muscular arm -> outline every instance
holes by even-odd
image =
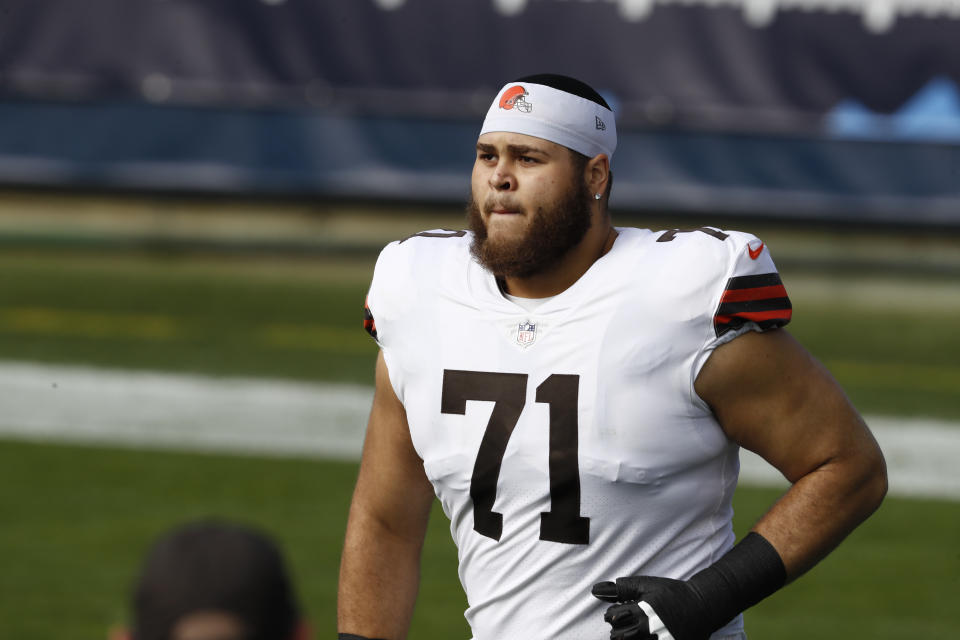
[[[727,435],[744,447],[759,454],[784,474],[792,486],[752,528],[774,546],[784,563],[789,581],[799,576],[827,554],[878,507],[887,489],[884,458],[874,438],[835,380],[784,329],[764,333],[750,332],[716,349],[702,369],[695,383],[696,392],[710,405]]]
[[[411,442],[404,408],[393,391],[381,352],[376,364],[376,390],[370,415],[359,474],[351,505],[341,563],[338,596],[338,632],[388,640],[402,640],[407,634],[419,585],[420,556],[434,493]]]

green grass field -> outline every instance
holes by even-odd
[[[125,619],[125,596],[143,552],[155,534],[185,519],[213,515],[254,523],[276,534],[287,551],[307,611],[320,638],[334,636],[336,576],[348,502],[356,472],[356,464],[27,444],[7,442],[0,444],[0,503],[4,519],[0,537],[4,569],[0,573],[0,637],[27,640],[57,637],[102,638],[107,628]],[[960,584],[960,503],[929,502],[888,498],[882,509],[832,555],[808,575],[747,613],[751,638],[803,639],[830,638],[889,640],[906,637],[947,640],[956,637],[958,614],[953,602]],[[445,516],[437,508],[432,518],[424,555],[422,589],[410,638],[469,638],[462,612],[466,604],[456,576],[456,556]],[[774,491],[740,488],[736,500],[738,532],[742,534],[776,496]],[[587,584],[578,594],[572,584],[568,597],[589,597]]]
[[[355,468],[353,463],[45,445],[0,441],[0,639],[100,638],[125,616],[125,594],[144,549],[158,532],[187,518],[214,515],[254,522],[274,533],[288,550],[307,611],[320,637],[333,637],[337,564]],[[299,259],[7,251],[0,259],[0,360],[20,360],[325,381],[371,382],[375,347],[360,327],[362,301],[374,258],[351,260]],[[960,503],[891,499],[821,567],[747,614],[751,638],[956,638],[960,612],[951,602],[960,589]],[[949,304],[918,310],[881,300],[860,301],[794,294],[795,320],[790,329],[835,373],[863,413],[929,415],[960,421],[960,332],[945,329],[956,325],[956,311]],[[444,515],[434,513],[425,553],[423,586],[411,638],[468,638],[453,549]],[[776,495],[766,490],[740,489],[737,496],[737,530],[743,533]],[[804,276],[783,271],[785,283]]]

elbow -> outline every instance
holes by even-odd
[[[885,497],[888,491],[889,486],[888,481],[887,469],[885,460],[881,454],[879,454],[879,458],[878,469],[876,475],[876,506],[878,507]]]
[[[879,508],[888,491],[888,480],[887,467],[884,456],[878,446],[875,446],[871,452],[865,456],[861,492],[864,510],[869,514]]]

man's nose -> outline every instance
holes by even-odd
[[[490,177],[489,183],[492,188],[499,191],[508,191],[516,187],[516,180],[512,173],[501,161],[495,168]]]

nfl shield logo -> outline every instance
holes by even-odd
[[[535,341],[537,328],[536,325],[528,321],[520,322],[517,337],[517,343],[522,346],[529,346]]]

